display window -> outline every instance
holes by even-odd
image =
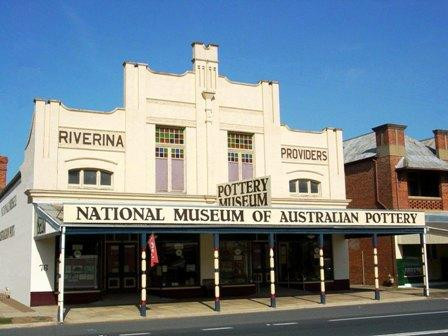
[[[290,235],[288,236],[278,235],[278,264],[279,282],[286,283],[299,283],[320,281],[319,248],[318,235]],[[331,235],[324,235],[324,262],[325,280],[334,280],[333,267],[333,259]]]
[[[199,237],[196,235],[181,235],[183,236],[157,235],[156,241],[159,259],[159,264],[150,270],[151,287],[180,287],[199,286],[200,280],[200,273],[199,264],[200,266]]]
[[[65,270],[65,274],[64,278],[65,288],[69,290],[95,289],[99,289],[99,262],[100,240],[95,237],[78,237],[68,237],[66,245]]]
[[[222,284],[245,284],[249,283],[249,267],[250,245],[250,241],[232,240],[222,240],[220,243],[220,276]]]

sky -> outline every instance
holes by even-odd
[[[406,134],[418,139],[431,138],[433,129],[448,129],[448,1],[291,1],[91,1],[36,1],[0,0],[0,154],[10,157],[8,180],[17,172],[23,159],[23,153],[30,127],[35,97],[60,100],[69,107],[109,111],[123,105],[123,61],[128,60],[149,64],[150,68],[157,71],[181,73],[191,69],[191,41],[219,44],[220,74],[237,81],[256,83],[263,79],[280,81],[280,119],[294,129],[319,130],[328,126],[342,128],[345,139],[369,132],[371,128],[387,122],[407,125]]]

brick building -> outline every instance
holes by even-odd
[[[373,132],[344,141],[344,152],[347,198],[351,199],[350,208],[369,208],[402,210],[407,209],[425,210],[427,219],[435,215],[445,221],[448,217],[448,130],[434,130],[434,137],[420,141],[405,135],[405,125],[385,124],[374,128]],[[418,236],[385,236],[379,238],[379,246],[380,284],[391,284],[391,277],[397,285],[407,285],[421,282],[421,262]],[[372,263],[373,263],[371,238],[361,239],[350,239],[349,246],[350,270],[350,280],[352,284],[373,284]],[[448,281],[448,238],[443,230],[430,228],[428,236],[429,277],[431,281]]]
[[[7,170],[8,158],[4,156],[0,156],[0,192],[6,186],[7,176]]]

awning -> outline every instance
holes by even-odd
[[[435,235],[446,236],[448,237],[448,212],[438,212],[436,213],[426,213],[425,217],[426,225],[428,232]]]
[[[272,207],[256,208],[234,208],[230,207],[159,204],[98,204],[94,203],[80,204],[66,203],[68,204],[35,204],[37,213],[45,222],[44,227],[41,219],[36,231],[39,238],[58,233],[63,225],[66,229],[66,234],[151,233],[228,233],[237,234],[241,233],[316,234],[370,235],[374,234],[383,235],[398,235],[422,233],[425,227],[425,218],[423,212],[410,211],[391,211],[356,209],[316,209]]]
[[[63,205],[45,204],[34,204],[35,212],[35,233],[34,238],[35,240],[46,239],[60,234],[61,228],[63,224]]]

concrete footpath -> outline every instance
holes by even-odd
[[[298,291],[289,290],[277,298],[277,308],[270,308],[270,299],[266,297],[236,298],[221,300],[221,312],[213,311],[214,301],[209,299],[192,299],[188,301],[171,301],[160,303],[149,303],[146,318],[139,317],[138,304],[117,304],[119,296],[112,300],[106,300],[80,306],[68,306],[66,312],[65,323],[70,324],[115,321],[138,320],[144,319],[148,320],[155,319],[233,314],[268,311],[275,309],[283,310],[324,307],[320,303],[320,295],[305,293]],[[0,298],[0,328],[6,328],[35,325],[55,324],[57,306],[46,306],[29,308],[9,299]],[[374,304],[378,302],[373,299],[374,293],[371,287],[356,287],[349,291],[328,293],[325,307],[370,304]],[[400,302],[422,300],[428,300],[422,294],[422,289],[418,288],[401,289],[393,288],[381,288],[381,302]],[[431,289],[431,298],[448,298],[448,289]]]

